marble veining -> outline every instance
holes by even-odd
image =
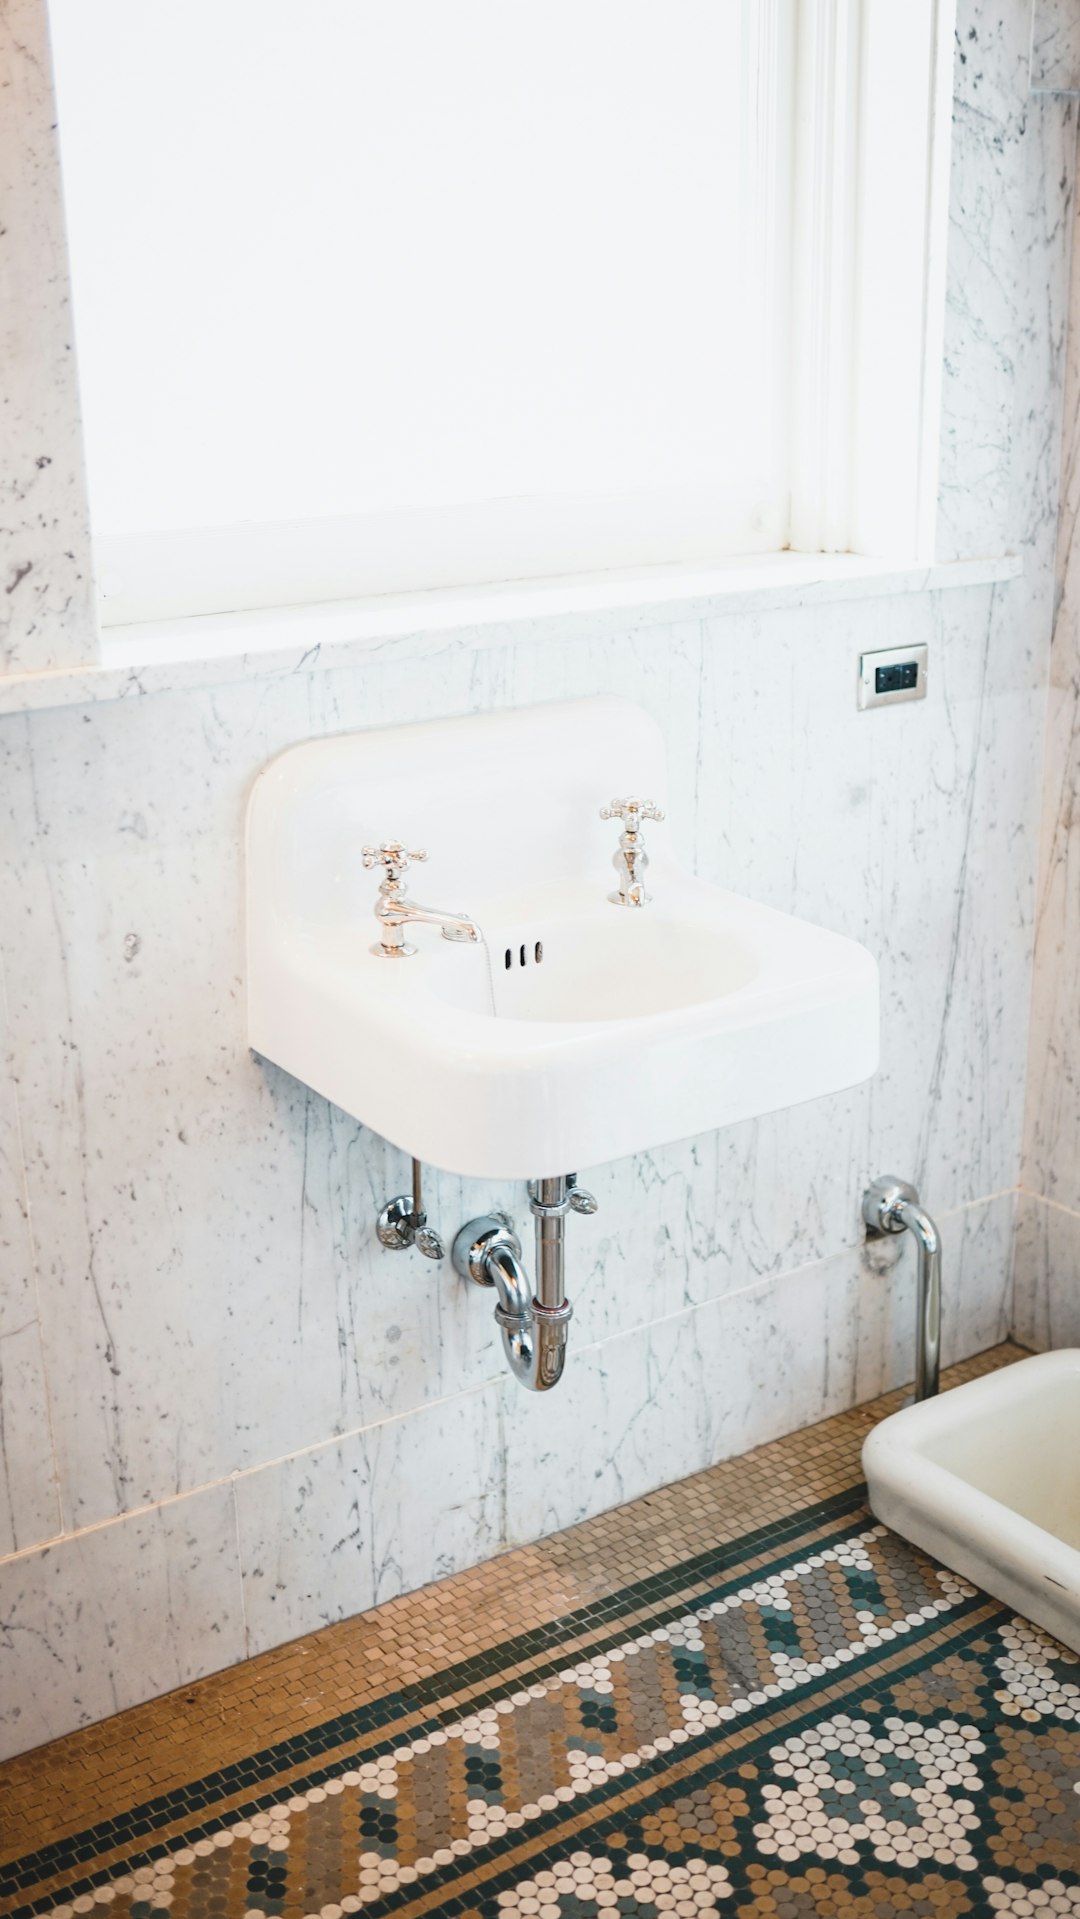
[[[95,660],[97,647],[65,242],[45,0],[5,0],[0,10],[0,373],[0,518],[3,544],[0,559],[0,675],[84,664]]]
[[[1073,0],[1032,0],[1030,84],[1033,90],[1059,93],[1080,91],[1080,11]]]
[[[1071,100],[1029,93],[1030,13],[1027,4],[991,5],[985,0],[963,0],[958,9],[949,226],[937,557],[1015,549],[1020,529],[1054,520],[1058,475],[1058,417],[1045,403],[1060,371],[1067,297],[1068,235],[1061,228],[1071,222],[1076,123]],[[1039,391],[1039,402],[1028,407],[1024,396]],[[1051,371],[1050,384],[1035,387]]]

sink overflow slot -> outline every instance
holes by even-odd
[[[536,964],[542,963],[544,954],[543,943],[538,939],[533,946],[532,957]],[[526,944],[522,943],[518,950],[518,965],[523,968],[528,964],[528,953]],[[504,951],[504,969],[508,971],[512,969],[514,962],[513,948],[507,947]]]

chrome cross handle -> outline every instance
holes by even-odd
[[[640,831],[643,821],[662,821],[666,815],[651,801],[629,797],[621,799],[616,798],[599,810],[602,820],[617,819],[622,822],[623,828],[613,862],[618,879],[618,889],[607,896],[611,902],[625,907],[640,908],[650,900],[645,887],[645,873],[649,860]]]
[[[390,879],[398,879],[411,863],[424,863],[428,857],[425,849],[407,851],[400,841],[392,840],[376,846],[365,845],[360,852],[364,869],[369,870],[380,864],[384,866]]]
[[[628,831],[636,832],[642,821],[663,821],[665,817],[664,811],[656,806],[651,800],[641,801],[634,797],[622,799],[612,799],[609,804],[600,809],[600,817],[604,820],[615,818],[625,821]]]

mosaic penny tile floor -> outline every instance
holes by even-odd
[[[480,1915],[493,1919],[687,1919],[726,1913],[883,1919],[892,1914],[1080,1914],[1080,1660],[874,1523],[857,1473],[860,1437],[892,1399],[773,1445],[586,1525],[194,1688],[112,1721],[0,1768],[0,1828],[6,1827],[0,1894],[3,1912],[112,1913],[137,1919],[263,1919],[263,1915]],[[368,1649],[330,1714],[289,1689],[304,1657],[341,1677],[359,1645]],[[497,1622],[529,1591],[534,1599],[514,1634],[475,1629],[486,1599]],[[423,1672],[418,1649],[438,1629],[451,1657]],[[372,1658],[374,1625],[393,1613],[389,1663]],[[954,1374],[956,1378],[1018,1356],[1003,1348]],[[191,1725],[202,1726],[204,1770],[191,1769]],[[215,1725],[230,1698],[244,1733]],[[166,1737],[170,1714],[181,1731],[171,1770]],[[86,1823],[76,1826],[64,1787],[80,1795]],[[260,1726],[279,1732],[291,1698],[292,1731],[259,1741]]]

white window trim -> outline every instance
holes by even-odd
[[[791,544],[794,549],[933,558],[936,526],[956,0],[799,0],[794,269],[794,337]]]

